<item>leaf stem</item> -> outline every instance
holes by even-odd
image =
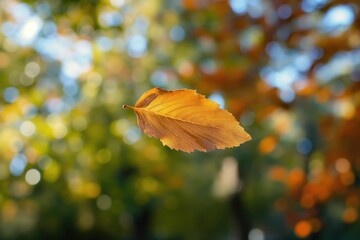
[[[133,108],[133,107],[125,104],[121,107],[124,109],[129,108]]]

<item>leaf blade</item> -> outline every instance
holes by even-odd
[[[199,94],[194,90],[184,89],[168,91],[158,88],[153,88],[143,94],[132,108],[136,112],[139,127],[145,133],[150,136],[160,139],[163,144],[168,146],[173,149],[187,152],[191,152],[195,150],[204,151],[238,146],[243,143],[250,140],[251,136],[241,127],[231,113],[219,108],[218,104],[210,100]]]

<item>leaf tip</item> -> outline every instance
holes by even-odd
[[[245,132],[246,133],[244,137],[244,143],[252,140],[252,137],[249,133]]]
[[[247,135],[247,141],[248,141],[252,140],[252,136],[248,133],[247,132],[248,137]]]

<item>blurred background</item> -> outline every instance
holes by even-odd
[[[0,239],[241,239],[260,240],[283,239],[358,239],[360,235],[359,207],[360,195],[360,2],[356,0],[156,0],[42,0],[0,0]],[[188,154],[171,150],[138,130],[134,112],[121,109],[122,104],[133,104],[142,93],[155,86],[170,89],[191,88],[215,101],[232,113],[254,139],[236,148]]]

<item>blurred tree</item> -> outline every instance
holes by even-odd
[[[77,239],[225,239],[229,238],[256,239],[295,239],[302,238],[325,239],[356,239],[359,235],[359,186],[360,152],[357,146],[360,139],[360,17],[358,0],[275,0],[220,0],[144,1],[140,0],[60,1],[2,0],[0,4],[0,185],[0,239],[72,238]],[[153,86],[174,89],[184,87],[192,88],[220,103],[236,116],[254,139],[242,147],[221,151],[187,154],[169,150],[156,141],[143,135],[138,129],[133,115],[120,109],[122,104],[135,102],[142,93]]]

